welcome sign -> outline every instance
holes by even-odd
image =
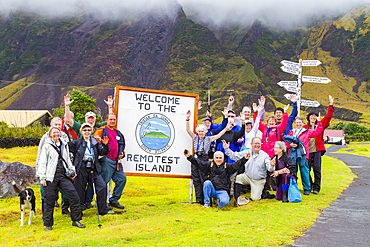
[[[191,109],[192,113],[190,121],[191,126],[195,127],[197,116],[198,95],[165,91],[144,89],[119,86],[115,88],[115,112],[117,116],[117,129],[121,131],[125,137],[126,147],[125,149],[126,155],[121,161],[126,175],[149,176],[172,177],[191,178],[191,168],[190,163],[183,154],[184,149],[192,150],[193,146],[192,141],[186,131],[186,112]]]

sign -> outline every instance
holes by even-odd
[[[285,89],[290,92],[297,93],[298,91],[298,87],[294,86],[284,86]]]
[[[324,77],[318,77],[306,76],[302,76],[302,81],[304,82],[321,83],[326,84],[330,82],[332,81],[328,78]]]
[[[125,87],[118,86],[115,90],[116,101],[115,104],[115,112],[117,116],[117,129],[123,133],[126,142],[125,157],[121,160],[126,175],[145,176],[172,177],[191,178],[191,166],[189,162],[183,154],[183,149],[193,150],[193,143],[191,138],[186,131],[186,114],[189,109],[192,112],[190,122],[193,127],[197,118],[197,113],[198,95],[155,90]]]
[[[299,63],[289,61],[285,60],[284,60],[280,62],[282,63],[280,64],[282,64],[287,67],[292,67],[298,69],[299,69]]]
[[[316,107],[320,106],[320,103],[316,101],[301,100],[301,105],[303,106],[312,107]]]
[[[318,60],[302,60],[302,66],[317,66],[321,64],[323,64]]]
[[[282,65],[281,70],[287,73],[298,75],[299,75],[299,68],[293,67],[283,66]]]
[[[297,83],[299,82],[295,81],[281,81],[277,83],[280,87],[291,86],[297,86]]]
[[[285,94],[284,97],[289,100],[291,100],[291,95],[293,94]],[[297,99],[298,101],[298,98]]]

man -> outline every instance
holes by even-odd
[[[241,113],[239,114],[244,114],[245,116],[246,121],[248,121],[252,122],[252,126],[255,122],[255,120],[253,119],[251,108],[248,106],[244,106]],[[260,117],[261,121],[264,121],[265,117],[265,108],[264,110],[265,101],[266,101],[264,96],[261,96],[260,99],[258,99],[259,104],[258,107],[261,107]],[[232,106],[234,102],[235,101],[233,96],[230,96],[228,101],[228,105],[227,109],[230,110],[232,110]],[[235,124],[241,126],[242,124],[240,117],[236,117],[235,120]],[[254,113],[258,112],[257,111],[256,109],[252,109],[254,110]]]
[[[230,200],[228,192],[230,188],[230,175],[234,173],[243,166],[250,156],[250,154],[248,154],[244,157],[238,161],[232,164],[224,162],[224,154],[219,151],[215,151],[213,161],[209,161],[204,163],[196,159],[190,154],[188,150],[185,150],[184,153],[189,161],[200,169],[203,170],[208,177],[203,186],[204,200],[204,208],[210,208],[210,198],[216,198],[216,203],[220,208],[228,205]]]
[[[72,112],[70,110],[70,106],[73,102],[75,100],[71,100],[69,94],[68,94],[64,96],[65,110],[65,115],[64,119],[67,126],[68,133],[70,138],[73,138],[69,141],[75,140],[78,138],[82,137],[80,130],[81,124],[74,120],[74,116]],[[85,115],[85,123],[89,123],[88,124],[93,127],[93,132],[92,134],[99,128],[107,124],[105,121],[101,123],[97,124],[96,123],[96,117],[95,113],[91,112],[87,112]],[[93,196],[93,192],[92,188],[89,183],[87,188],[86,195],[86,199],[84,203],[85,205],[85,209],[88,209],[93,207],[92,202]],[[104,100],[104,102],[108,105],[109,113],[113,113],[113,100],[112,96],[108,96],[108,101]],[[75,133],[75,135],[72,134]]]
[[[44,146],[45,142],[49,136],[49,131],[44,134],[39,143],[36,160],[36,173],[38,169],[38,165],[41,155],[42,147]],[[59,188],[57,189],[61,192],[62,202],[61,206],[62,208],[62,214],[70,215],[70,213],[68,209],[69,207],[69,202],[63,191],[62,192]],[[54,117],[51,121],[50,123],[50,127],[57,127],[60,131],[62,127],[62,121],[63,120],[58,117]],[[60,137],[63,143],[67,144],[69,140],[67,134],[61,131],[60,136]],[[44,211],[44,189],[42,185],[40,185],[41,196],[42,204],[42,211]],[[58,197],[55,202],[55,206],[59,207],[58,201],[57,203]]]
[[[269,155],[265,152],[261,150],[261,144],[262,140],[258,137],[252,138],[252,148],[251,157],[245,164],[245,172],[242,173],[236,176],[235,186],[234,193],[235,201],[235,205],[237,205],[238,199],[243,185],[249,184],[251,187],[251,200],[256,201],[261,199],[262,192],[264,188],[266,181],[266,177],[267,171],[273,172],[276,161],[275,159],[270,159]],[[230,150],[227,143],[224,143],[224,147],[228,156],[234,160],[238,160],[251,151],[245,150],[237,153]]]
[[[100,142],[105,137],[110,138],[108,143],[110,151],[101,162],[102,171],[101,176],[102,174],[103,179],[106,184],[112,179],[115,184],[112,197],[109,198],[109,206],[114,207],[120,209],[124,209],[124,206],[119,204],[118,200],[120,199],[121,195],[126,183],[126,177],[124,173],[122,164],[118,161],[124,157],[125,142],[124,137],[120,131],[115,128],[116,124],[116,115],[112,114],[108,114],[106,119],[107,125],[104,126],[95,131],[94,137]]]
[[[294,120],[298,113],[297,103],[296,100],[296,96],[295,94],[291,94],[291,101],[293,104],[293,108],[291,113],[288,119],[288,122],[287,126],[282,134],[282,136],[287,135],[291,129],[292,129]],[[282,121],[283,117],[284,109],[280,107],[279,107],[275,109],[274,114],[277,120],[277,124],[280,124]]]

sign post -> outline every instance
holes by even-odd
[[[277,84],[282,87],[284,87],[287,91],[291,92],[296,93],[297,102],[298,110],[298,115],[300,115],[300,106],[319,107],[320,103],[316,101],[301,100],[301,92],[302,82],[321,83],[326,84],[332,81],[328,78],[322,77],[302,76],[302,66],[317,66],[323,64],[318,60],[304,60],[300,59],[298,63],[285,60],[281,61],[282,65],[281,70],[287,73],[294,74],[298,76],[297,81],[281,81]],[[291,98],[290,94],[283,95],[288,99]]]

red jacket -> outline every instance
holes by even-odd
[[[316,137],[316,151],[326,151],[323,140],[323,135],[324,131],[329,125],[334,111],[334,107],[331,105],[329,105],[328,111],[327,113],[321,121],[323,129],[320,135]],[[308,122],[307,124],[303,126],[303,127],[307,129],[310,127]]]
[[[281,136],[287,126],[288,121],[288,117],[289,118],[287,113],[284,113],[283,116],[282,122],[275,127],[270,129],[268,128],[266,124],[260,123],[259,125],[259,129],[262,133],[262,141],[261,150],[265,151],[269,156],[271,158],[275,155],[274,148],[275,142],[281,140]],[[267,132],[269,129],[268,140],[267,142]]]
[[[321,121],[318,121],[317,124],[317,128],[314,130],[305,129],[303,126],[300,133],[298,136],[298,137],[304,144],[307,154],[306,153],[306,158],[309,159],[309,138],[311,138],[319,136],[322,132],[323,128],[322,127]],[[288,135],[290,136],[294,136],[294,131],[297,129],[293,129],[289,131]],[[288,150],[290,147],[290,143],[286,142],[285,141]]]

